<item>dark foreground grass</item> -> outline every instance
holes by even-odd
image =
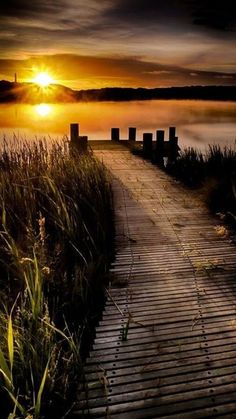
[[[210,146],[205,154],[192,148],[189,148],[182,151],[177,159],[174,163],[167,165],[166,170],[172,175],[190,187],[201,188],[201,193],[212,211],[219,212],[224,215],[226,219],[236,227],[236,149],[228,147],[220,148],[220,146]]]
[[[29,146],[25,144],[14,151],[3,149],[0,154],[0,293],[1,300],[0,313],[0,392],[1,418],[61,418],[69,412],[75,398],[76,384],[82,375],[81,347],[84,333],[92,323],[102,295],[103,279],[108,267],[111,256],[113,227],[112,220],[112,196],[108,177],[104,167],[89,154],[80,155],[68,152],[68,143],[56,144],[49,149],[42,141]]]

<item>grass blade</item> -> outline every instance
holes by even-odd
[[[3,376],[5,380],[5,382],[8,388],[10,389],[12,387],[12,383],[11,380],[3,370],[4,369],[0,368],[0,372]]]
[[[37,398],[35,408],[35,417],[38,418],[40,413],[41,405],[42,394],[44,389],[47,377],[48,371],[49,366],[50,358],[49,358],[45,368],[44,372],[39,389],[37,396]]]
[[[13,332],[12,317],[12,313],[11,313],[8,320],[8,321],[7,340],[9,357],[10,367],[11,371],[11,375],[12,377],[12,373],[14,358],[14,341]]]
[[[26,412],[22,405],[19,403],[17,399],[11,391],[9,391],[9,389],[5,387],[4,389],[5,389],[14,403],[14,411],[16,406],[24,417],[26,416]]]
[[[8,384],[8,386],[11,382],[11,372],[7,364],[4,354],[0,347],[0,371],[3,375],[5,379],[5,380]]]

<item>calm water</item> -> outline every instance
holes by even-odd
[[[110,139],[110,127],[121,127],[121,138],[127,138],[127,127],[132,126],[137,126],[137,135],[141,140],[143,132],[153,132],[157,129],[166,129],[172,125],[176,126],[181,146],[192,146],[204,149],[207,144],[211,143],[234,145],[236,137],[236,103],[199,101],[186,101],[167,100],[162,101],[148,101],[107,103],[84,103],[53,105],[49,104],[33,105],[9,104],[0,105],[0,134],[1,142],[4,136],[8,139],[12,139],[14,133],[17,138],[33,138],[46,136],[49,142],[53,139],[59,139],[64,135],[68,135],[70,122],[80,122],[80,135],[88,135],[90,139]]]

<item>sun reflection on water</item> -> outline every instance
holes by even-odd
[[[42,117],[45,117],[49,115],[52,111],[52,106],[51,106],[47,104],[42,103],[40,104],[35,106],[35,110],[38,115]]]

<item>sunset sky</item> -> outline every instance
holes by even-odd
[[[111,86],[150,87],[210,84],[236,84],[236,20],[233,0],[93,0],[7,0],[0,3],[0,79],[13,80],[16,71],[19,81],[31,81],[37,71],[49,72],[57,82],[78,89]]]

